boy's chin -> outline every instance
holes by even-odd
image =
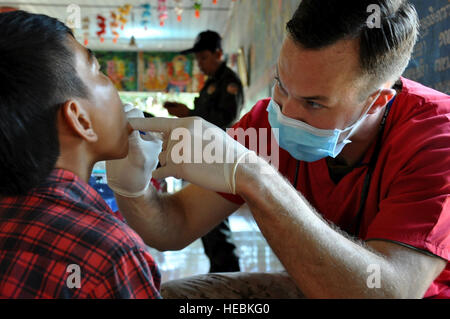
[[[120,146],[120,150],[118,147],[116,150],[116,151],[109,153],[106,160],[118,160],[126,158],[128,155],[129,147],[128,143],[128,139],[127,138],[124,144],[123,142]]]
[[[127,138],[125,145],[127,147],[123,147],[121,152],[118,154],[118,158],[116,159],[122,159],[128,156],[129,149],[128,140]]]

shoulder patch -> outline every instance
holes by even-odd
[[[239,86],[235,83],[230,83],[227,87],[227,91],[228,93],[233,95],[237,95],[239,91]]]

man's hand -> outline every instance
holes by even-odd
[[[191,117],[182,119],[167,119],[163,118],[143,119],[130,119],[130,124],[134,129],[144,131],[160,132],[164,134],[163,152],[159,155],[159,159],[162,167],[154,172],[153,178],[163,178],[170,176],[183,179],[199,186],[215,191],[236,194],[236,169],[240,162],[247,161],[256,162],[257,157],[255,153],[249,150],[233,139],[218,127],[197,117]]]
[[[128,156],[124,159],[111,161],[107,161],[106,165],[108,185],[114,192],[125,197],[139,197],[143,195],[147,189],[151,180],[153,170],[157,167],[158,161],[158,156],[161,151],[162,143],[161,139],[155,134],[149,132],[145,136],[141,137],[139,131],[134,131],[129,138],[129,151]],[[137,109],[133,109],[127,112],[127,117],[140,118],[144,118],[143,112]]]
[[[190,112],[189,108],[185,105],[181,103],[171,102],[165,102],[163,106],[163,107],[167,109],[170,115],[180,117],[178,118],[183,118],[188,117]]]

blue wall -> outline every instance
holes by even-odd
[[[413,58],[404,75],[406,77],[445,93],[450,94],[450,2],[447,0],[410,0],[415,5],[418,12],[421,24],[421,35],[414,51]]]

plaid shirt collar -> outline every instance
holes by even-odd
[[[30,194],[36,193],[51,197],[67,198],[67,197],[76,202],[81,203],[85,206],[98,211],[110,213],[123,220],[123,218],[119,215],[114,213],[99,194],[87,183],[72,172],[64,169],[55,168],[43,183],[38,187],[32,190]]]

